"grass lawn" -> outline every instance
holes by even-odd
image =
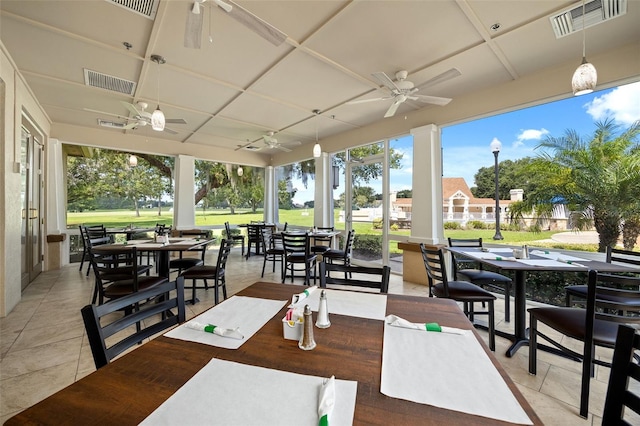
[[[103,224],[107,227],[122,227],[132,224],[139,227],[152,228],[158,223],[169,224],[173,223],[173,212],[168,209],[164,209],[159,217],[157,209],[140,209],[140,217],[136,217],[134,210],[114,210],[79,212],[68,212],[67,217],[68,228],[77,228],[79,224],[90,225]],[[550,239],[556,231],[544,231],[539,233],[507,231],[502,231],[503,241],[493,241],[494,230],[452,230],[446,229],[444,237],[461,238],[483,238],[485,243],[520,244],[528,244],[534,242],[536,246],[560,248],[572,248],[593,251],[597,250],[596,245],[579,245],[575,247],[568,247],[552,243],[538,243],[538,241]],[[225,220],[233,224],[240,224],[262,220],[263,216],[262,209],[255,213],[245,210],[236,210],[236,214],[231,215],[228,210],[196,210],[195,226],[218,227],[223,227]],[[298,209],[294,210],[280,210],[280,223],[287,223],[311,228],[313,224],[313,209]],[[356,222],[354,228],[357,234],[381,234],[380,230],[373,230],[370,223]],[[335,223],[337,229],[344,229],[344,223],[339,223],[339,210],[335,210]],[[410,236],[410,230],[398,230],[393,234]]]

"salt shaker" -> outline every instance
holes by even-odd
[[[523,259],[529,259],[529,252],[528,245],[523,245]]]
[[[330,327],[331,323],[330,323],[328,310],[327,301],[325,290],[321,290],[320,299],[318,312],[317,319],[315,325],[319,328],[326,328]]]
[[[302,336],[299,342],[299,348],[306,350],[311,350],[316,347],[316,343],[314,339],[313,333],[312,312],[308,304],[304,309],[304,323]]]

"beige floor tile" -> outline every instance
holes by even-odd
[[[11,351],[2,361],[2,367],[0,371],[0,379],[3,380],[35,372],[71,362],[77,363],[79,358],[82,339],[80,337],[68,338],[50,343],[36,346],[21,350]]]

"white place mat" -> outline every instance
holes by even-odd
[[[293,373],[219,360],[214,358],[200,371],[140,424],[145,425],[204,425],[208,424],[229,425],[318,425],[319,419],[318,413],[319,393],[324,378]],[[357,388],[357,381],[335,380],[335,405],[329,419],[330,426],[351,425],[353,421]]]
[[[381,386],[381,392],[388,396],[499,420],[521,424],[532,424],[532,423],[472,332],[468,330],[462,335],[433,332],[397,327],[385,324],[384,333]]]
[[[387,296],[384,294],[380,294],[356,292],[345,290],[339,290],[325,289],[329,314],[336,314],[355,317],[379,320],[384,320],[386,313]],[[307,303],[314,312],[318,312],[321,288],[318,288],[312,292],[310,296],[291,306],[303,308]]]
[[[468,252],[464,251],[466,252],[462,252],[464,256],[467,256],[471,258],[476,258],[490,260],[516,261],[516,258],[512,256],[503,256],[498,253],[490,252],[480,252],[476,251],[472,252]],[[508,254],[512,254],[511,249]]]
[[[177,239],[173,239],[169,238],[169,244],[174,245],[193,245],[198,242],[200,242],[195,239],[183,239],[185,238]]]
[[[188,322],[166,333],[167,337],[196,342],[229,349],[237,349],[267,323],[287,302],[275,300],[238,296],[232,297],[206,311]],[[211,324],[223,328],[238,329],[244,337],[243,341],[189,328],[185,325],[193,321],[204,324]]]
[[[166,244],[160,243],[145,243],[143,244],[137,244],[143,248],[160,248],[166,246]]]
[[[556,267],[560,266],[569,267],[574,267],[576,268],[581,267],[585,267],[584,265],[577,263],[568,263],[550,259],[519,259],[518,262],[531,266],[540,267]]]
[[[565,254],[558,252],[545,251],[539,250],[534,250],[529,254],[532,254],[549,259],[567,262],[565,261],[574,261],[578,262],[583,261],[589,261],[586,259],[577,257]]]

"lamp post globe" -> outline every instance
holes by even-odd
[[[498,158],[500,150],[502,145],[500,141],[495,137],[490,144],[490,148],[494,156],[494,168],[495,190],[495,208],[494,212],[495,218],[495,233],[493,237],[494,240],[503,240],[503,236],[501,235],[500,224],[500,217],[499,194],[499,179]]]

